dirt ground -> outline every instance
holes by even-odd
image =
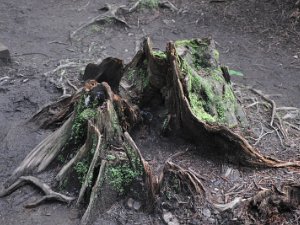
[[[78,77],[88,62],[98,62],[109,56],[118,57],[128,62],[135,53],[144,36],[151,36],[155,47],[163,49],[168,41],[172,40],[210,36],[216,41],[222,63],[243,73],[244,77],[235,77],[234,82],[244,84],[260,90],[269,95],[279,106],[300,107],[300,28],[290,16],[293,11],[291,1],[254,0],[250,1],[235,0],[219,1],[186,1],[178,0],[172,1],[179,10],[174,12],[168,9],[154,9],[142,8],[125,16],[129,29],[108,19],[105,23],[92,25],[80,31],[70,41],[70,34],[85,22],[101,13],[98,9],[108,3],[118,3],[112,0],[48,0],[1,0],[0,5],[0,41],[10,48],[12,64],[0,66],[0,183],[4,182],[29,151],[51,131],[38,130],[22,125],[30,116],[45,104],[58,98],[63,93],[55,84],[66,77],[74,84],[78,84]],[[286,179],[295,180],[296,175],[285,170],[252,170],[214,162],[208,158],[196,157],[188,157],[180,158],[175,160],[195,168],[207,179],[205,183],[212,192],[213,198],[221,204],[235,197],[238,192],[244,196],[253,194],[254,186],[248,182],[254,180],[264,187],[269,187],[275,176],[279,184],[282,177]],[[39,195],[38,191],[30,187],[24,187],[8,197],[0,199],[0,224],[78,224],[79,218],[78,209],[55,203],[45,205],[32,209],[23,208],[24,203],[33,201]],[[164,161],[168,156],[177,150],[184,150],[191,147],[182,140],[171,140],[172,145],[167,145],[170,141],[156,136],[154,140],[142,139],[137,136],[137,144],[144,147],[144,153],[150,162]],[[163,221],[156,215],[149,215],[128,210],[120,199],[120,204],[112,207],[111,212],[119,211],[118,215],[110,214],[99,218],[94,224],[159,224]],[[286,149],[283,153],[278,140],[274,142],[275,134],[259,145],[262,152],[282,158],[299,159],[299,148],[295,146]],[[212,209],[204,209],[204,217],[200,220],[192,220],[182,212],[181,224],[233,224],[233,221],[222,221],[222,217]],[[74,66],[53,72],[57,67],[68,63]],[[133,1],[119,1],[118,4],[133,5]],[[225,179],[221,178],[229,169],[232,173]],[[231,195],[219,195],[221,189],[224,193],[235,192]],[[66,94],[70,93],[73,89],[67,85]],[[156,148],[155,152],[149,153],[152,148]],[[288,224],[289,220],[281,223]]]

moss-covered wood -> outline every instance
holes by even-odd
[[[246,122],[244,114],[234,94],[228,75],[219,64],[218,55],[212,39],[201,39],[185,40],[168,43],[166,51],[154,51],[150,39],[146,39],[140,50],[129,64],[124,67],[121,59],[106,58],[100,65],[90,64],[85,71],[85,86],[72,96],[47,106],[36,114],[30,122],[44,128],[61,126],[31,151],[6,183],[6,193],[20,184],[25,175],[38,175],[46,171],[52,175],[47,182],[51,183],[53,187],[71,192],[76,198],[76,205],[86,209],[82,217],[82,224],[88,224],[96,214],[105,212],[121,195],[133,196],[143,202],[142,208],[152,212],[162,190],[180,191],[180,187],[188,187],[192,193],[200,194],[205,191],[200,181],[194,173],[167,161],[163,173],[157,176],[152,173],[152,169],[145,160],[130,134],[132,128],[147,124],[152,117],[142,109],[159,106],[164,108],[167,116],[161,125],[163,134],[171,133],[186,138],[212,155],[219,156],[224,160],[237,164],[250,165],[259,165],[271,167],[300,166],[293,162],[285,162],[263,156],[243,138],[242,129]],[[65,200],[73,199],[65,196]]]
[[[175,45],[176,51],[178,55],[178,61],[180,69],[180,78],[184,88],[184,90],[189,101],[192,111],[196,116],[200,120],[212,123],[224,124],[230,127],[238,126],[240,122],[244,122],[245,118],[234,94],[230,82],[226,82],[220,65],[219,64],[219,54],[215,47],[214,41],[210,39],[196,39],[192,40],[175,41]]]

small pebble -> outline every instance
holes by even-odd
[[[128,208],[132,209],[133,208],[134,200],[131,198],[130,197],[127,201],[127,204]]]
[[[137,212],[141,207],[141,203],[138,201],[134,201],[133,206],[133,207]]]
[[[179,225],[179,221],[178,220],[171,212],[165,211],[163,214],[163,218],[166,224],[169,225]]]
[[[204,217],[209,218],[211,215],[211,211],[209,209],[205,208],[206,209],[203,209],[202,215],[203,213]]]

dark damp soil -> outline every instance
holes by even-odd
[[[73,84],[79,84],[78,79],[85,65],[89,62],[98,62],[108,56],[119,57],[128,62],[138,49],[143,37],[148,36],[152,38],[155,47],[164,49],[167,41],[179,39],[210,36],[216,41],[222,63],[233,69],[243,73],[244,77],[233,77],[234,82],[248,85],[261,90],[276,102],[278,106],[300,107],[300,28],[296,18],[289,18],[295,9],[291,1],[275,1],[271,0],[255,1],[230,0],[224,1],[186,1],[178,0],[172,1],[179,10],[173,13],[168,9],[150,9],[146,7],[124,16],[131,28],[126,28],[109,20],[102,24],[94,24],[79,32],[71,43],[69,34],[85,22],[101,13],[97,10],[107,3],[117,3],[112,0],[87,1],[79,0],[2,0],[0,4],[0,24],[1,42],[9,47],[12,58],[12,64],[0,66],[0,183],[4,182],[29,151],[50,132],[24,126],[25,121],[45,104],[56,99],[62,94],[59,82],[67,77]],[[294,173],[284,170],[262,170],[241,168],[223,163],[217,163],[199,154],[193,154],[194,148],[181,139],[161,137],[155,126],[151,131],[151,136],[147,135],[147,129],[137,133],[135,137],[147,160],[159,171],[163,161],[177,151],[191,150],[174,160],[184,167],[191,167],[203,176],[203,183],[210,192],[215,203],[226,203],[238,196],[245,197],[253,195],[257,190],[256,183],[263,187],[268,187],[274,183],[280,185],[281,177],[293,181],[297,178]],[[33,201],[41,194],[37,190],[26,186],[8,197],[0,199],[0,224],[78,224],[79,210],[64,205],[53,203],[43,205],[34,209],[27,209],[22,206]],[[122,200],[116,204],[103,216],[97,220],[94,224],[162,224],[161,211],[154,215],[149,215],[125,208],[126,200]],[[193,212],[194,218],[189,210],[172,209],[182,224],[220,224],[225,217],[204,206]],[[285,159],[297,159],[299,152],[297,145],[283,148],[275,133],[266,136],[257,144],[262,153]],[[250,119],[255,124],[256,138],[260,135],[261,128],[255,116],[258,110],[262,110],[260,114],[264,121],[269,120],[268,115],[261,106],[260,109],[249,107]],[[294,129],[290,136],[299,143],[299,134]],[[298,214],[294,213],[285,223],[293,224]],[[58,66],[66,64],[74,66],[55,71]],[[247,105],[254,103],[244,98],[243,103]],[[66,92],[70,93],[73,89],[66,84]],[[246,96],[247,90],[242,90],[241,98]],[[230,219],[224,223],[233,224],[234,218]],[[133,4],[124,0],[120,3]]]

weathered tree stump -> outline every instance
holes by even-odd
[[[71,96],[49,105],[38,112],[29,122],[37,124],[40,128],[58,127],[55,131],[32,150],[25,158],[6,183],[2,195],[8,194],[24,183],[24,176],[37,176],[47,170],[53,172],[50,167],[54,164],[60,168],[51,182],[53,187],[60,187],[64,189],[75,187],[71,192],[76,195],[76,205],[84,205],[86,209],[82,217],[82,224],[87,224],[91,221],[95,214],[105,212],[113,203],[114,198],[107,198],[108,193],[116,199],[120,193],[130,195],[129,190],[133,186],[140,191],[135,194],[135,198],[144,203],[143,208],[148,211],[152,211],[155,207],[160,191],[166,189],[170,183],[170,177],[176,177],[181,183],[185,185],[190,193],[205,196],[205,189],[196,173],[190,170],[186,170],[167,160],[163,173],[158,176],[154,175],[150,166],[145,160],[130,134],[132,128],[149,122],[152,118],[152,114],[139,110],[145,106],[150,107],[159,104],[166,109],[167,114],[161,128],[162,135],[172,134],[182,136],[196,145],[200,145],[209,154],[231,163],[247,166],[255,165],[271,167],[300,166],[295,162],[285,162],[263,156],[243,138],[243,129],[247,122],[243,111],[236,98],[231,85],[227,69],[219,65],[218,54],[212,39],[199,39],[179,41],[168,43],[166,51],[153,51],[150,40],[146,38],[141,49],[129,64],[124,67],[122,60],[107,57],[100,65],[89,64],[86,69],[84,77],[85,81],[84,87]],[[61,201],[70,202],[74,198],[66,196]],[[49,187],[45,192],[49,193]]]

